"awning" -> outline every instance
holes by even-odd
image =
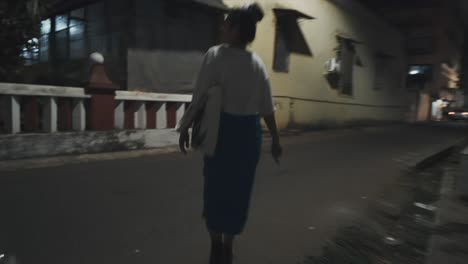
[[[352,43],[360,44],[364,43],[361,41],[356,39],[352,36],[346,33],[342,32],[338,32],[337,34],[336,32],[336,37],[346,40]]]
[[[313,54],[309,47],[305,37],[299,25],[298,19],[302,18],[307,19],[314,19],[314,18],[298,11],[293,9],[278,8],[274,8],[273,10],[277,18],[277,30],[283,37],[289,52],[301,54],[308,56],[312,56]]]
[[[274,8],[273,10],[276,16],[289,16],[298,19],[315,19],[314,17],[310,16],[299,11],[294,9],[280,8]]]
[[[202,5],[207,7],[216,9],[221,11],[226,12],[229,10],[229,7],[223,3],[223,0],[177,0],[175,1],[187,3],[192,3]],[[171,0],[169,1],[173,1],[175,0]]]
[[[229,7],[224,4],[222,0],[192,0],[195,2],[201,4],[218,9],[225,11],[228,11],[229,9]]]

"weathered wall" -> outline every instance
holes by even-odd
[[[138,90],[165,93],[189,93],[193,91],[194,83],[205,53],[209,48],[217,43],[219,21],[222,17],[220,11],[182,1],[167,1],[137,0],[133,2],[136,16],[132,16],[133,30],[130,34],[131,39],[126,56],[128,61],[127,65],[128,81],[127,90]]]
[[[204,56],[204,52],[196,51],[180,51],[158,50],[128,49],[128,90],[134,90],[165,93],[189,93],[193,91],[195,79],[202,62]]]
[[[178,144],[178,133],[171,129],[160,129],[156,130],[134,130],[120,131],[98,132],[78,132],[47,134],[28,134],[0,135],[0,160],[8,160],[63,155],[120,151],[150,148],[157,148],[166,147]]]
[[[264,20],[258,25],[258,36],[251,48],[261,56],[270,70],[270,74],[273,87],[273,94],[277,97],[279,125],[283,127],[293,123],[297,125],[312,125],[326,122],[331,123],[342,123],[368,119],[375,120],[402,120],[409,108],[409,94],[404,87],[404,75],[406,67],[402,36],[398,31],[382,20],[373,15],[370,11],[358,5],[356,1],[332,1],[322,0],[306,1],[284,0],[259,0],[266,13]],[[308,45],[314,56],[297,55],[293,53],[290,58],[290,73],[275,73],[272,68],[274,55],[275,37],[275,16],[272,9],[277,7],[294,9],[317,18],[313,20],[302,20],[299,24]],[[356,45],[358,55],[363,65],[354,67],[354,96],[342,96],[338,90],[331,88],[324,76],[324,64],[328,59],[336,57],[334,49],[338,46],[336,38],[337,34],[345,34],[363,43]],[[386,79],[384,87],[378,90],[374,89],[375,67],[384,67],[397,73]],[[394,68],[388,65],[377,66],[375,54],[380,52],[394,56]],[[224,0],[227,5],[235,6],[250,2],[245,0]]]

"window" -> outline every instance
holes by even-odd
[[[51,31],[51,21],[50,19],[46,19],[46,20],[41,21],[41,33],[42,35],[49,34]]]
[[[21,56],[24,59],[25,65],[31,65],[40,62],[45,62],[49,60],[49,36],[51,29],[51,22],[49,18],[45,20],[41,21],[41,35],[39,39],[35,38],[31,39],[24,47]]]
[[[42,62],[47,62],[49,59],[49,38],[51,31],[51,22],[50,18],[45,20],[41,21],[41,35],[39,41],[39,61]]]
[[[287,45],[286,40],[287,38],[285,32],[287,32],[286,23],[278,19],[277,21],[275,41],[275,49],[273,69],[277,72],[285,72],[285,73],[289,72],[290,56],[290,51]]]
[[[84,14],[84,9],[82,8],[71,12],[69,23],[69,50],[71,59],[77,59],[84,58],[86,55],[85,31]]]
[[[55,57],[59,63],[72,59],[81,59],[86,57],[86,37],[85,8],[80,8],[64,14],[58,15],[49,19],[43,20],[41,23],[41,36],[39,39],[39,58],[40,62],[46,62],[49,60],[50,44],[50,35],[54,33],[55,47]],[[55,23],[54,27],[52,23],[52,18]]]
[[[340,62],[339,83],[339,87],[342,94],[352,96],[353,94],[353,80],[354,66],[356,58],[356,52],[353,40],[346,38],[338,37],[339,46],[338,47],[337,57]]]
[[[433,78],[432,77],[432,65],[424,64],[426,65],[410,65],[408,69],[408,75],[413,76],[424,76],[429,79]]]
[[[426,83],[432,79],[433,71],[433,66],[429,64],[422,64],[420,65],[410,65],[408,66],[407,77],[406,82],[407,80],[407,87],[413,89],[411,88],[421,89],[423,88],[425,83]]]
[[[85,36],[84,9],[82,8],[80,9],[74,10],[68,14],[60,15],[55,17],[55,37],[56,57],[58,61],[64,61],[70,59],[78,59],[86,57],[85,47],[86,49]]]
[[[29,40],[26,45],[24,45],[21,55],[24,61],[24,64],[29,66],[30,65],[36,64],[39,60],[39,45],[38,47],[39,42],[37,38],[32,38],[34,39]]]
[[[291,52],[308,56],[312,56],[312,53],[302,32],[297,21],[301,18],[306,19],[312,19],[314,18],[296,10],[288,9],[274,9],[276,17],[276,26],[275,43],[273,69],[277,72],[289,72],[290,58]]]
[[[60,27],[56,27],[55,36],[55,45],[56,53],[55,53],[57,61],[63,61],[68,59],[68,32],[67,28],[59,30],[56,29],[61,28],[63,27],[61,25]],[[63,23],[63,22],[64,21],[60,22]]]
[[[55,32],[60,32],[58,31],[64,30],[68,28],[68,15],[64,14],[66,15],[60,15],[55,17]]]
[[[57,61],[62,62],[68,59],[68,16],[67,14],[63,14],[55,17],[55,30],[54,28],[55,36],[55,41],[56,57]]]
[[[88,26],[88,35],[90,47],[90,52],[99,52],[105,54],[107,54],[108,49],[107,48],[108,43],[107,42],[108,34],[107,36],[106,24],[104,19],[105,15],[104,4],[103,2],[98,2],[87,7],[86,19]]]

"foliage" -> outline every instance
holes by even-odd
[[[38,38],[40,34],[40,25],[41,17],[45,15],[47,11],[55,1],[51,0],[2,0],[0,3],[0,63],[0,81],[7,81],[15,79],[19,71],[24,64],[21,54],[24,48],[29,49],[33,49],[37,43],[27,42],[34,38]]]

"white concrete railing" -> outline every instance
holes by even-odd
[[[79,131],[84,131],[86,128],[86,113],[85,100],[92,97],[86,94],[84,88],[78,87],[69,87],[6,83],[0,83],[0,120],[6,121],[7,133],[21,133],[21,96],[40,97],[42,102],[45,102],[42,114],[43,128],[44,132],[57,132],[58,120],[58,115],[57,98],[71,98],[73,102],[72,105],[72,130]],[[154,125],[150,128],[162,129],[169,128],[169,124],[168,115],[175,119],[172,122],[178,123],[182,117],[186,109],[186,105],[193,99],[191,95],[153,93],[134,91],[123,91],[117,90],[115,98],[115,105],[114,125],[116,129],[124,129],[125,117],[125,104],[132,103],[134,108],[133,119],[134,123],[132,128],[139,129],[148,129],[147,121],[154,117]],[[153,113],[147,113],[147,104],[154,104]],[[167,112],[168,104],[171,104],[171,109],[175,110],[175,114]]]
[[[6,122],[6,126],[9,133],[17,133],[21,132],[21,117],[20,96],[30,96],[41,97],[45,103],[42,116],[43,124],[43,130],[46,132],[56,132],[58,120],[57,97],[73,98],[72,117],[72,124],[73,130],[81,131],[85,130],[86,116],[84,100],[91,96],[86,95],[83,88],[75,87],[66,87],[38,85],[7,83],[0,83],[0,96],[2,97],[0,111],[0,116]]]
[[[119,129],[124,129],[124,120],[125,110],[124,105],[126,101],[137,102],[136,109],[134,113],[134,127],[138,129],[146,129],[147,127],[148,114],[146,110],[146,104],[151,103],[157,103],[156,108],[156,113],[155,117],[156,129],[163,129],[168,128],[167,111],[167,103],[176,103],[175,123],[177,124],[181,119],[185,112],[187,103],[192,101],[192,95],[174,94],[152,93],[135,91],[117,91],[115,99],[117,103],[115,110],[115,127]]]

